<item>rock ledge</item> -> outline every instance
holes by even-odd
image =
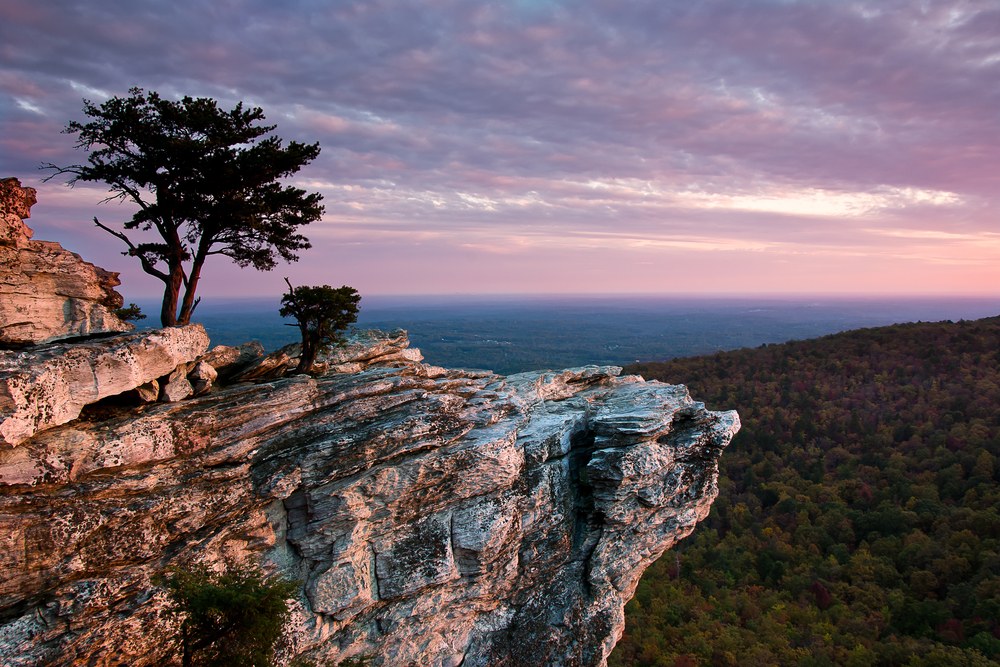
[[[76,344],[56,343],[26,348],[18,351],[0,351],[0,444],[16,446],[39,431],[76,419],[84,406],[132,389],[173,372],[179,365],[193,360],[207,349],[209,340],[201,324],[195,324],[149,332],[142,332]]]

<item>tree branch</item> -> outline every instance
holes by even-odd
[[[124,233],[119,232],[99,222],[95,215],[93,219],[96,225],[109,233],[125,242],[129,247],[128,255],[135,256],[139,258],[145,272],[158,278],[165,282],[169,280],[169,276],[165,273],[155,268],[154,264],[146,257],[145,253],[141,252],[137,248]]]
[[[43,163],[37,168],[42,169],[51,169],[55,172],[42,179],[42,182],[47,182],[59,175],[70,173],[75,175],[75,178],[71,179],[66,183],[72,187],[80,178],[80,170],[83,168],[82,165],[73,165],[63,168],[50,163]]]

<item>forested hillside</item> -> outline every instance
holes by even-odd
[[[1000,317],[977,321],[908,324],[846,332],[817,339],[627,367],[626,372],[689,386],[692,395],[714,409],[738,409],[744,426],[721,459],[720,494],[706,522],[647,571],[627,609],[627,628],[610,661],[611,666],[750,665],[1000,665],[1000,492],[996,486],[1000,476]]]

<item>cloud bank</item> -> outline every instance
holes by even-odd
[[[296,184],[325,194],[326,216],[306,231],[315,246],[298,264],[277,270],[301,283],[352,284],[363,293],[542,292],[843,292],[996,294],[1000,285],[1000,6],[993,2],[807,1],[520,0],[488,3],[454,0],[151,2],[115,0],[39,3],[9,0],[0,7],[0,175],[15,175],[41,191],[32,222],[38,238],[55,239],[105,267],[123,271],[124,291],[155,292],[157,286],[115,251],[114,240],[86,223],[95,215],[109,221],[130,217],[127,209],[98,204],[102,189],[37,183],[39,162],[67,164],[86,160],[61,130],[70,119],[83,120],[81,97],[99,102],[138,86],[167,97],[210,96],[229,108],[241,100],[261,107],[285,140],[320,141],[322,156],[301,172]],[[279,293],[282,285],[278,274],[250,275],[218,264],[203,285],[206,294]]]

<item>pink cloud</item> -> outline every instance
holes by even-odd
[[[671,288],[657,266],[691,270],[705,289],[724,290],[726,281],[769,292],[788,284],[818,290],[879,284],[890,290],[988,289],[1000,254],[991,244],[1000,189],[1000,12],[994,4],[960,0],[835,3],[812,0],[784,3],[719,0],[685,4],[646,0],[484,4],[465,0],[403,0],[317,6],[306,3],[176,3],[138,6],[125,0],[85,0],[53,12],[15,0],[0,31],[0,170],[32,179],[41,160],[65,165],[86,158],[60,130],[70,118],[81,120],[80,98],[125,93],[132,84],[174,95],[213,95],[226,107],[241,99],[262,107],[282,138],[321,143],[323,154],[300,178],[326,194],[327,219],[312,231],[318,256],[338,256],[342,236],[354,244],[344,267],[359,272],[380,256],[408,267],[408,289],[425,292],[444,289],[449,267],[480,267],[491,275],[472,281],[487,291],[652,291]],[[99,249],[87,222],[95,210],[76,200],[53,210],[53,239]],[[912,231],[965,234],[982,241],[967,267],[947,261],[976,246],[942,235],[936,245],[903,234]],[[676,271],[677,289],[699,289]],[[370,289],[393,291],[392,285],[372,278]],[[603,265],[594,259],[601,242],[608,244]]]

